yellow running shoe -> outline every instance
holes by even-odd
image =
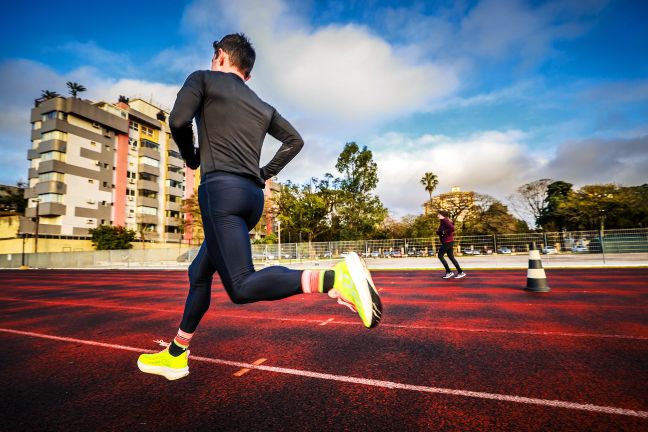
[[[382,306],[381,301],[370,274],[363,259],[353,251],[346,256],[345,260],[335,265],[333,268],[335,275],[333,288],[329,292],[329,296],[338,299],[338,303],[345,305],[354,311],[357,312],[366,328],[372,328],[378,325],[382,316]]]
[[[176,380],[184,377],[189,374],[188,361],[188,350],[183,353],[179,356],[175,357],[169,353],[168,348],[158,353],[152,354],[143,354],[139,356],[137,364],[141,372],[163,376],[169,380]]]

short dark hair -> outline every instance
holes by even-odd
[[[445,218],[449,218],[450,217],[450,213],[444,210],[439,210],[437,213],[445,217]]]
[[[221,49],[229,55],[230,63],[237,68],[243,73],[245,77],[249,76],[254,64],[256,55],[253,47],[248,38],[242,33],[237,33],[224,36],[223,38],[213,43],[215,54],[218,54],[218,50]]]

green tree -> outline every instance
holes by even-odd
[[[41,98],[43,98],[47,100],[60,96],[56,91],[44,90],[42,90],[41,93]]]
[[[534,224],[538,225],[538,220],[547,204],[548,188],[554,181],[550,179],[540,179],[523,185],[516,189],[516,193],[508,197],[509,200],[518,215],[528,220],[532,220]]]
[[[100,225],[102,226],[88,230],[92,237],[92,243],[96,250],[105,250],[128,249],[132,248],[131,242],[135,240],[136,235],[135,231],[119,226]]]
[[[509,213],[507,206],[502,203],[490,195],[476,193],[473,206],[464,220],[462,234],[496,234],[515,233],[522,227],[527,225],[523,221],[521,225],[519,220]]]
[[[336,168],[342,176],[333,182],[337,189],[337,196],[334,202],[334,215],[339,219],[333,221],[333,226],[339,222],[339,235],[341,240],[348,240],[373,237],[378,230],[387,215],[387,211],[382,204],[379,198],[372,193],[378,184],[377,165],[373,160],[372,152],[364,145],[361,149],[354,141],[346,144],[337,161]]]
[[[327,201],[327,196],[309,183],[303,185],[299,185],[288,182],[282,186],[277,202],[279,210],[279,219],[282,223],[284,228],[299,234],[300,239],[302,234],[305,235],[309,243],[328,231],[330,227],[328,218],[330,205]],[[317,179],[313,179],[313,181],[317,183]]]
[[[190,197],[182,201],[182,211],[186,216],[182,222],[182,231],[192,233],[192,239],[196,239],[198,244],[204,237],[202,219],[198,200],[195,194]]]
[[[6,211],[15,212],[23,214],[27,205],[27,201],[24,197],[24,192],[27,184],[21,181],[17,182],[17,188],[0,186],[0,211]]]
[[[438,185],[439,181],[438,180],[438,176],[432,172],[426,172],[420,180],[420,182],[424,187],[425,191],[429,192],[429,196],[430,202],[432,199],[432,194]]]
[[[567,228],[566,221],[563,215],[558,210],[562,203],[564,203],[573,192],[572,189],[573,184],[562,181],[555,181],[547,186],[545,204],[537,220],[537,225],[542,227],[545,231],[559,231]]]
[[[78,93],[83,92],[87,90],[84,86],[75,82],[68,81],[66,84],[72,97],[75,98],[77,97]]]

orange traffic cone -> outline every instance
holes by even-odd
[[[542,266],[542,262],[540,258],[540,254],[533,243],[529,253],[529,258],[526,290],[536,292],[546,292],[550,291],[550,287],[548,286],[545,272]]]

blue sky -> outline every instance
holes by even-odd
[[[648,29],[648,1],[558,1],[487,0],[481,1],[339,1],[245,0],[234,2],[215,0],[89,3],[83,2],[12,2],[0,19],[4,36],[0,40],[0,100],[9,108],[0,122],[0,144],[7,154],[0,162],[0,183],[14,183],[27,175],[26,153],[29,146],[29,110],[43,88],[64,92],[67,79],[88,86],[87,99],[115,101],[118,94],[145,97],[171,107],[176,91],[190,71],[209,68],[211,41],[229,32],[242,31],[249,35],[257,50],[257,62],[250,85],[263,98],[277,107],[301,132],[308,146],[280,176],[280,180],[302,181],[334,170],[334,160],[346,141],[354,140],[372,149],[380,170],[379,196],[395,216],[419,212],[427,195],[417,182],[426,170],[440,175],[439,193],[455,186],[493,195],[503,200],[521,184],[540,178],[562,179],[578,185],[596,183],[640,184],[648,182]],[[269,158],[277,145],[270,140],[263,158]]]

